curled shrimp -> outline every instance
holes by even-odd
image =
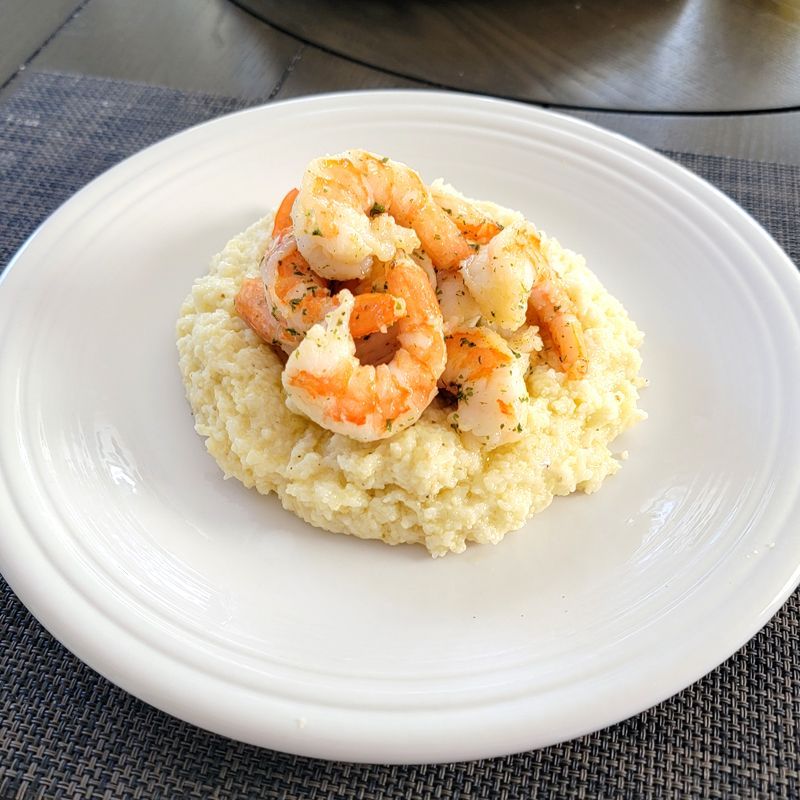
[[[423,269],[402,252],[386,265],[385,278],[389,293],[406,301],[406,314],[396,324],[398,347],[389,364],[362,364],[356,356],[355,342],[349,331],[349,322],[354,306],[353,295],[347,290],[342,290],[339,307],[328,314],[322,323],[312,327],[288,360],[282,378],[290,408],[303,414],[325,428],[365,442],[387,438],[415,423],[437,392],[437,381],[445,367],[446,352],[442,327],[442,317],[431,285]]]
[[[356,341],[356,355],[362,363],[378,364],[390,362],[398,347],[396,325],[385,331],[381,330],[374,333],[369,333]],[[340,289],[348,289],[356,296],[355,301],[357,306],[359,296],[363,294],[388,292],[385,273],[385,263],[376,262],[367,276],[359,280],[353,280],[339,283]],[[454,273],[441,271],[437,273],[434,269],[430,260],[423,251],[417,250],[408,254],[426,274],[431,284],[435,288],[437,297],[441,300],[437,286],[437,278]],[[353,317],[351,317],[351,333],[353,330]]]
[[[450,217],[464,236],[471,242],[481,245],[487,244],[491,239],[503,230],[503,226],[492,219],[466,198],[450,193],[440,183],[436,182],[429,187],[434,200]]]
[[[297,250],[292,237],[279,238],[262,261],[262,277],[245,279],[234,301],[237,314],[266,342],[279,347],[286,353],[291,353],[311,326],[319,321],[340,302],[339,295],[332,295],[327,281],[314,274]],[[356,296],[350,322],[350,332],[357,340],[378,332],[384,332],[405,313],[405,304],[403,300],[386,293],[369,292]]]
[[[299,193],[299,189],[293,187],[284,197],[275,215],[272,234],[274,238],[292,229],[292,219],[291,214],[294,203]]]
[[[542,355],[549,366],[558,371],[566,373],[569,378],[578,379],[585,377],[588,371],[589,363],[582,324],[575,312],[575,305],[560,277],[553,268],[541,246],[538,235],[532,243],[532,249],[536,256],[537,271],[534,284],[529,295],[526,319],[529,324],[537,325],[544,347]]]
[[[286,327],[303,334],[314,324],[318,322],[339,303],[338,295],[331,295],[329,282],[315,273],[299,252],[293,236],[285,235],[279,239],[263,261],[261,271],[267,299],[270,304],[273,315]],[[364,292],[356,296],[350,322],[350,330],[355,339],[379,331],[384,331],[405,313],[405,302],[385,292]]]
[[[291,232],[291,208],[298,193],[296,189],[287,194],[276,214],[273,230],[274,240],[261,262],[261,278],[246,279],[235,299],[236,312],[263,340],[282,349],[287,354],[292,352],[309,328],[339,304],[338,296],[331,294],[329,282],[315,273],[299,252]],[[363,291],[357,296],[349,327],[354,338],[360,339],[378,332],[385,332],[405,311],[404,301],[385,293]]]
[[[277,347],[287,354],[292,352],[302,339],[302,334],[281,324],[279,320],[272,313],[266,296],[264,283],[260,277],[244,279],[240,288],[234,299],[234,305],[237,315],[266,343]]]
[[[589,368],[582,326],[574,310],[574,305],[560,277],[550,264],[542,248],[541,240],[534,226],[528,222],[515,222],[496,235],[489,244],[462,265],[465,282],[475,298],[485,319],[491,324],[507,331],[516,331],[527,322],[538,326],[544,345],[543,356],[549,365],[573,378],[583,377]]]
[[[514,331],[526,322],[528,296],[533,286],[536,272],[536,255],[533,251],[532,242],[536,234],[535,229],[530,223],[520,222],[508,226],[494,237],[464,264],[462,268],[467,286],[476,300],[485,319],[491,324],[508,331]]]
[[[527,318],[530,324],[538,325],[544,347],[542,354],[549,366],[566,374],[571,378],[583,378],[588,372],[589,362],[587,357],[582,324],[572,309],[572,303],[565,289],[553,275],[544,274],[538,278],[529,296]]]
[[[443,316],[445,333],[449,333],[456,328],[474,326],[481,317],[481,309],[465,283],[461,270],[442,271],[437,272],[436,278],[437,282],[436,293]]]
[[[497,333],[486,327],[456,329],[446,338],[447,362],[439,384],[454,395],[458,402],[457,411],[451,415],[451,424],[459,430],[473,433],[492,447],[518,440],[524,435],[529,398],[525,377],[529,361],[528,354],[512,350],[507,341]]]
[[[264,342],[280,348],[287,354],[292,352],[302,338],[302,334],[283,323],[273,311],[267,297],[265,284],[261,278],[245,278],[234,300],[234,306],[237,314]],[[286,194],[275,215],[272,232],[274,249],[281,236],[291,229],[291,210],[299,190],[293,189]],[[270,256],[271,250],[266,253],[261,265]]]
[[[360,150],[351,150],[339,155],[316,159],[309,164],[303,177],[299,194],[293,205],[292,214],[294,229],[300,251],[319,275],[340,280],[360,278],[367,274],[374,260],[389,262],[397,250],[411,252],[421,244],[436,268],[451,269],[470,254],[470,247],[455,223],[433,199],[429,190],[416,172],[404,164]]]

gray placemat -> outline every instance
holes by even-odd
[[[300,798],[419,798],[509,800],[537,797],[800,797],[800,592],[795,594],[768,626],[743,649],[704,679],[656,708],[606,730],[557,746],[505,758],[438,766],[366,766],[311,760],[248,746],[203,731],[161,713],[121,691],[81,663],[41,628],[0,578],[0,798],[225,798],[229,797]],[[0,107],[0,269],[45,216],[91,178],[137,150],[173,132],[240,107],[240,101],[105,80],[35,72]],[[796,263],[800,263],[797,221],[800,210],[800,168],[698,155],[671,153],[672,157],[719,186],[765,225]]]

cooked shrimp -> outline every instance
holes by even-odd
[[[529,295],[533,286],[536,273],[536,256],[532,242],[537,233],[531,223],[519,222],[507,227],[493,238],[462,266],[465,282],[478,304],[485,319],[491,324],[508,331],[514,331],[525,322]]]
[[[385,262],[376,261],[366,275],[362,278],[339,282],[339,288],[347,288],[355,295],[371,292],[386,292],[385,269]],[[413,261],[424,270],[434,290],[437,284],[437,274],[429,257],[420,249],[416,249],[408,254]]]
[[[234,306],[237,314],[266,343],[279,347],[288,354],[296,347],[302,337],[300,333],[279,322],[278,317],[272,312],[267,297],[264,283],[261,278],[245,278],[234,300]],[[291,208],[298,193],[298,189],[291,189],[283,199],[275,216],[272,233],[272,237],[278,237],[285,231],[291,228]]]
[[[286,234],[278,239],[262,261],[261,273],[271,310],[276,319],[287,328],[303,334],[338,304],[337,297],[331,295],[328,282],[313,271],[298,250],[293,236]],[[351,333],[356,339],[378,331],[384,331],[405,313],[404,300],[383,292],[363,292],[356,297],[354,310],[350,322]]]
[[[534,351],[540,351],[543,347],[540,333],[537,325],[524,325],[512,333],[503,337],[511,349],[515,351],[529,354]]]
[[[241,287],[234,300],[234,306],[237,314],[264,342],[279,347],[287,354],[292,352],[302,339],[302,334],[288,328],[280,323],[272,313],[266,296],[264,283],[261,278],[246,278],[242,283]]]
[[[539,326],[539,330],[544,346],[542,354],[549,366],[559,371],[564,372],[571,378],[583,378],[587,373],[589,364],[586,352],[582,325],[573,310],[573,304],[566,291],[552,272],[542,272],[538,278],[530,294],[528,305],[528,321]]]
[[[465,198],[449,193],[439,184],[434,183],[430,188],[431,194],[434,200],[450,217],[464,236],[471,242],[481,245],[486,244],[503,229],[503,226],[491,219],[476,206],[471,203]]]
[[[289,359],[283,374],[283,384],[288,396],[287,403],[291,409],[304,414],[324,428],[363,441],[373,441],[388,437],[416,422],[436,393],[438,379],[444,369],[446,357],[441,315],[434,292],[424,271],[407,256],[399,254],[386,268],[386,282],[389,293],[405,300],[407,314],[396,323],[398,348],[389,364],[366,365],[359,362],[349,324],[354,305],[353,295],[347,290],[342,290],[340,306],[326,316],[322,324],[314,325]]]
[[[410,253],[411,258],[424,270],[433,288],[435,289],[437,284],[437,275],[438,273],[430,257],[421,249],[416,249]]]
[[[541,245],[541,240],[532,223],[520,222],[508,226],[462,266],[465,281],[489,323],[506,331],[517,331],[526,321],[539,327],[544,346],[543,355],[549,365],[573,378],[584,377],[588,368],[582,325],[574,312],[574,305],[560,277],[549,263]]]
[[[447,363],[440,380],[441,385],[456,396],[458,403],[457,411],[451,417],[453,425],[462,431],[469,431],[485,440],[490,447],[518,440],[524,432],[529,398],[525,378],[529,359],[528,355],[512,350],[501,336],[487,327],[474,327],[456,330],[446,338]]]
[[[363,277],[368,273],[374,260],[390,261],[398,249],[409,253],[421,244],[437,268],[451,269],[472,252],[456,225],[434,201],[429,191],[417,173],[406,165],[360,150],[351,150],[339,155],[316,159],[309,164],[303,177],[300,192],[292,208],[294,231],[300,251],[316,272],[325,277],[346,280]]]
[[[292,188],[286,195],[282,201],[275,215],[273,227],[272,236],[276,237],[281,234],[290,230],[292,226],[292,219],[291,214],[295,199],[299,193],[298,188]]]
[[[481,315],[481,309],[466,285],[461,270],[454,270],[446,271],[442,270],[437,273],[437,286],[436,293],[443,316],[444,322],[444,329],[446,334],[457,328],[475,326]]]
[[[298,250],[293,236],[286,234],[278,237],[265,255],[261,263],[261,274],[270,307],[275,317],[288,328],[292,328],[303,333],[313,324],[321,319],[332,307],[328,281],[315,274]]]
[[[371,333],[356,341],[356,355],[361,363],[378,364],[390,362],[398,348],[396,325],[385,331],[378,331]],[[376,261],[368,275],[360,280],[354,280],[339,283],[340,289],[346,288],[356,295],[356,303],[358,303],[358,295],[366,293],[379,293],[387,291],[385,264]],[[450,272],[436,273],[429,258],[419,249],[410,254],[411,258],[424,270],[432,286],[436,287],[437,275],[446,275]],[[353,329],[351,316],[351,333]]]
[[[262,259],[261,268],[261,279],[246,279],[235,299],[235,308],[240,317],[266,342],[281,347],[287,354],[292,352],[308,329],[338,304],[338,298],[331,295],[329,282],[315,273],[298,251],[294,237],[287,231],[291,226],[290,209],[298,190],[293,190],[287,194],[276,216],[273,233],[276,238]],[[354,311],[350,320],[350,329],[354,338],[360,339],[374,333],[383,332],[405,313],[405,301],[385,293],[364,291],[356,298]]]

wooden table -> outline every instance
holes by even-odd
[[[0,99],[32,70],[51,70],[123,79],[176,88],[256,99],[280,99],[329,91],[438,85],[443,75],[404,77],[341,56],[274,28],[227,0],[0,0]],[[715,61],[704,53],[706,67],[716,64],[715,82],[729,72],[724,101],[727,107],[760,108],[795,102],[795,110],[697,113],[704,94],[688,83],[692,70],[687,67],[685,86],[681,90],[680,71],[684,39],[687,53],[697,52],[697,32],[713,31],[714,19],[710,1],[701,15],[696,0],[658,0],[671,7],[653,11],[650,18],[635,18],[639,39],[626,75],[618,62],[576,96],[563,79],[564,64],[556,60],[550,64],[551,89],[540,98],[566,112],[624,134],[652,147],[796,164],[800,162],[800,43],[796,37],[800,15],[796,1],[772,2],[784,23],[785,32],[758,22],[759,7],[771,5],[750,0],[721,19],[726,37],[755,42],[742,56],[751,72],[755,58],[779,41],[788,43],[775,63],[775,71],[763,74],[756,94],[753,81],[743,83],[728,54]],[[665,68],[664,80],[672,88],[655,105],[670,107],[659,112],[613,110],[632,106],[620,101],[619,85],[635,86],[645,47],[640,38],[644,36],[662,36],[657,46],[674,54]],[[294,8],[306,15],[293,25],[300,34],[317,37],[320,44],[346,49],[342,41],[319,40],[320,32],[307,26],[310,3],[285,4],[279,22],[284,28],[292,22],[285,9]],[[652,85],[660,73],[649,67],[644,79]],[[266,3],[261,11],[274,13],[279,4]],[[629,3],[616,0],[617,18]],[[605,17],[596,2],[593,9],[601,22]],[[552,13],[546,19],[551,31],[556,23]],[[634,106],[643,104],[644,92],[639,92]],[[578,108],[569,105],[578,99],[587,106]],[[254,9],[259,2],[241,0]],[[370,53],[359,52],[354,55],[363,60]]]
[[[615,110],[715,112],[786,108],[800,106],[800,4],[791,1],[731,0],[538,0],[529,3],[518,0],[467,0],[432,2],[425,0],[349,0],[345,4],[336,0],[233,0],[277,28],[334,53],[398,75],[452,88],[562,106]]]

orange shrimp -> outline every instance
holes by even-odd
[[[587,357],[582,325],[574,313],[566,309],[563,291],[557,285],[545,280],[534,286],[529,299],[528,316],[529,323],[538,325],[544,346],[542,354],[549,366],[559,371],[564,372],[571,378],[583,378],[588,372],[589,362]]]
[[[574,304],[561,281],[549,265],[537,239],[537,250],[540,260],[536,278],[528,298],[527,313],[527,323],[538,325],[544,348],[542,354],[549,366],[566,374],[570,378],[581,379],[588,373],[589,363],[585,344],[583,327],[574,310]]]
[[[436,268],[451,269],[473,252],[454,222],[434,201],[428,188],[417,173],[406,165],[360,150],[352,150],[336,156],[316,159],[309,164],[303,178],[299,195],[293,205],[292,217],[299,248],[314,270],[325,277],[346,280],[365,277],[375,260],[388,262],[399,249],[410,253],[421,243]]]
[[[295,200],[299,193],[299,189],[293,187],[286,195],[282,201],[275,215],[272,236],[274,238],[287,231],[291,230],[292,224],[292,220],[291,213]]]
[[[285,196],[276,213],[272,231],[274,242],[261,261],[262,279],[246,279],[235,299],[235,308],[239,316],[266,342],[280,347],[288,354],[295,348],[307,330],[338,304],[337,298],[331,295],[328,281],[314,273],[298,250],[291,232],[291,211],[299,190],[293,188]],[[388,329],[404,312],[404,303],[387,293],[359,293],[351,320],[351,333],[357,339]]]
[[[451,424],[462,431],[469,431],[482,438],[492,447],[519,439],[524,432],[529,400],[525,377],[529,361],[528,354],[514,351],[503,337],[485,326],[454,330],[446,339],[447,363],[438,383],[454,395],[458,402],[458,411],[451,416]]]
[[[439,186],[433,185],[431,189],[431,194],[437,205],[445,211],[455,223],[462,234],[471,242],[481,245],[485,245],[495,236],[503,230],[503,226],[491,219],[466,199],[446,192]]]
[[[549,365],[573,378],[583,377],[589,368],[581,323],[576,314],[574,305],[561,278],[549,262],[535,226],[525,221],[517,221],[504,229],[476,254],[462,265],[464,280],[486,320],[507,332],[516,331],[525,323],[537,325],[545,347],[543,355]]]
[[[277,239],[262,261],[261,271],[271,315],[292,335],[303,335],[312,325],[317,323],[339,303],[338,296],[332,295],[328,281],[313,271],[298,250],[293,235],[285,233]],[[360,338],[378,331],[384,331],[405,313],[404,301],[386,293],[367,292],[356,296],[354,312],[350,321],[352,336]],[[284,341],[296,344],[296,340],[284,337]]]
[[[264,342],[281,348],[284,352],[289,353],[297,346],[302,339],[302,335],[280,324],[276,317],[272,314],[266,297],[264,284],[261,278],[245,278],[234,300],[234,306],[237,314]]]
[[[424,270],[405,254],[401,253],[386,266],[385,280],[390,294],[405,300],[407,314],[397,322],[397,339],[399,346],[388,364],[362,364],[356,356],[355,343],[349,329],[355,301],[348,289],[340,292],[340,306],[326,316],[322,324],[313,327],[289,358],[283,374],[283,384],[288,396],[287,404],[325,428],[361,441],[374,441],[388,437],[416,422],[437,392],[437,381],[445,367],[446,354],[441,315],[432,286]]]

